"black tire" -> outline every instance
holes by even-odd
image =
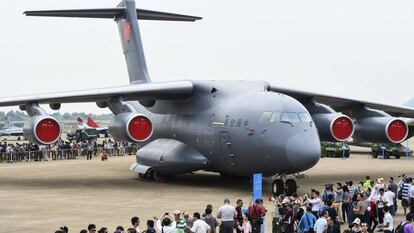
[[[285,183],[286,189],[286,195],[290,196],[295,193],[297,193],[297,186],[296,181],[292,179],[288,179],[288,181],[287,179]]]
[[[374,158],[378,158],[378,152],[372,152],[372,157]]]
[[[350,157],[350,152],[348,151],[345,152],[345,157],[348,158]]]
[[[157,175],[155,169],[151,168],[145,173],[145,177],[149,180],[151,180],[155,181],[157,177]]]
[[[284,193],[284,185],[283,180],[279,179],[275,179],[272,184],[272,190],[273,196],[277,197],[278,196]]]
[[[393,151],[393,155],[396,159],[400,159],[401,156],[399,151],[397,150],[395,151]]]

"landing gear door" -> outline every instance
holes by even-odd
[[[221,154],[224,160],[230,164],[228,165],[235,166],[236,164],[235,160],[235,156],[233,153],[231,148],[232,148],[230,137],[230,133],[227,131],[223,131],[221,132],[220,133],[220,148]]]

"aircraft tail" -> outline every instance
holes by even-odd
[[[100,126],[90,117],[88,117],[87,120],[87,125],[94,128],[98,128]]]
[[[132,84],[144,83],[151,82],[147,69],[138,23],[136,19],[143,20],[183,21],[195,21],[201,19],[201,17],[183,15],[161,12],[138,9],[136,9],[135,0],[124,0],[114,8],[92,9],[66,10],[27,11],[23,13],[29,16],[44,16],[67,17],[101,18],[107,18],[114,19],[117,23],[120,34],[127,65],[130,82]]]

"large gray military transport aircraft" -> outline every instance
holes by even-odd
[[[117,23],[126,60],[131,85],[68,92],[0,98],[0,106],[17,105],[32,117],[24,126],[24,136],[33,142],[41,144],[52,144],[60,138],[61,130],[58,122],[46,113],[38,104],[49,104],[51,109],[58,110],[63,103],[87,102],[96,102],[98,107],[109,109],[116,115],[108,131],[116,138],[140,144],[135,162],[129,169],[150,180],[162,176],[169,176],[201,170],[207,170],[227,175],[248,177],[255,173],[276,177],[272,186],[274,193],[286,192],[291,193],[296,191],[295,179],[287,179],[287,175],[298,173],[313,167],[320,158],[320,141],[346,141],[352,137],[359,141],[400,143],[413,135],[414,129],[398,117],[414,118],[414,109],[368,102],[276,87],[264,81],[213,81],[187,80],[171,82],[151,82],[146,65],[138,22],[140,20],[187,21],[201,20],[199,17],[136,9],[134,0],[123,0],[117,7],[101,9],[27,11],[23,13],[29,16],[78,17],[112,19]]]

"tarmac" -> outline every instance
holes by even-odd
[[[141,230],[145,229],[146,220],[166,212],[172,213],[176,209],[192,213],[196,211],[203,212],[207,204],[212,204],[215,212],[221,205],[225,198],[229,198],[233,205],[238,198],[244,199],[245,206],[251,199],[251,185],[249,180],[233,178],[221,178],[218,174],[202,172],[177,176],[175,180],[162,183],[158,183],[141,179],[127,169],[135,160],[135,156],[123,156],[119,157],[110,157],[108,161],[101,161],[97,158],[91,161],[85,159],[41,162],[28,162],[9,164],[0,164],[0,232],[53,232],[61,226],[65,225],[69,227],[70,232],[78,232],[90,223],[94,223],[99,227],[105,226],[109,228],[109,232],[113,232],[117,225],[121,225],[125,228],[130,226],[130,217],[139,216],[141,220]],[[384,177],[387,181],[390,176],[396,177],[403,173],[414,175],[414,159],[408,160],[406,158],[385,160],[369,158],[369,155],[351,153],[351,158],[347,159],[335,158],[322,158],[316,166],[304,173],[310,177],[297,180],[299,187],[298,194],[303,194],[313,188],[323,190],[324,184],[329,183],[344,182],[350,180],[357,182],[364,179],[367,174],[373,177]],[[265,179],[263,184],[265,203],[270,215],[274,208],[271,202],[267,200],[270,193],[271,179]],[[271,218],[266,218],[266,232],[270,232]],[[402,218],[401,208],[399,210],[397,220]]]

